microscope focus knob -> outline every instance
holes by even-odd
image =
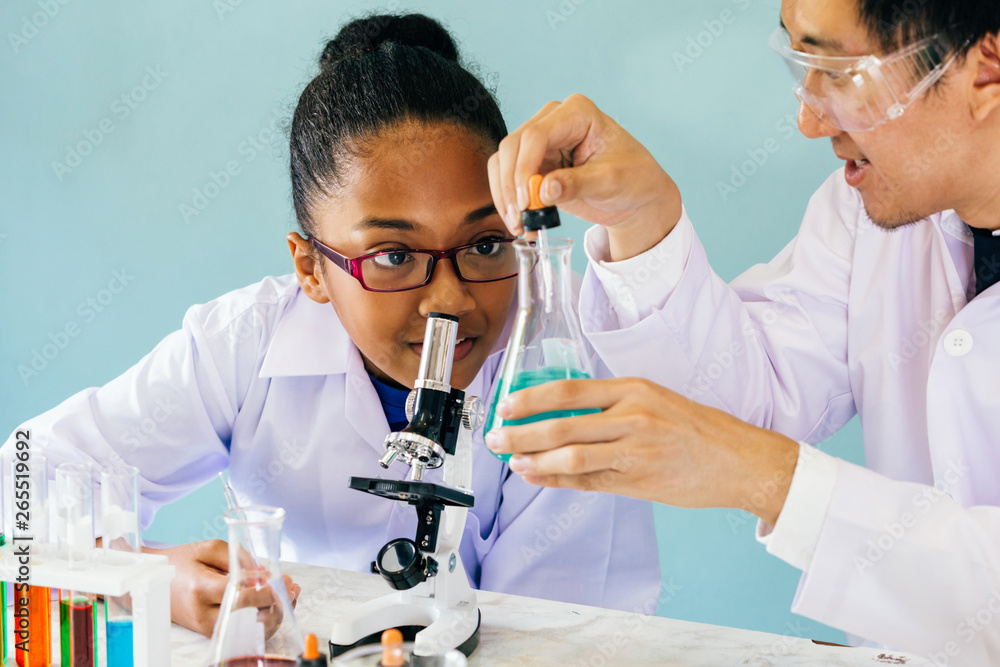
[[[406,400],[404,409],[407,420],[412,420],[415,413],[415,407],[417,395],[417,390],[413,388],[409,393]]]
[[[465,399],[463,404],[462,421],[464,427],[472,431],[477,430],[482,424],[484,420],[485,412],[483,401],[478,396],[473,396]]]

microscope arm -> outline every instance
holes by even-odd
[[[471,490],[473,465],[472,460],[472,431],[460,427],[454,456],[445,459],[443,479],[445,485],[464,490]],[[435,553],[442,554],[452,551],[458,551],[466,523],[468,507],[449,506],[444,509],[437,545]]]

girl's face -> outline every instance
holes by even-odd
[[[447,249],[493,238],[510,238],[494,206],[488,182],[487,163],[491,148],[469,131],[448,123],[411,122],[391,128],[369,143],[369,150],[345,163],[342,182],[333,197],[313,210],[317,239],[342,255],[353,258],[375,252],[402,249]],[[458,340],[466,339],[456,349],[451,384],[463,389],[469,385],[495,347],[506,322],[516,288],[516,278],[487,283],[472,283],[460,281],[450,260],[439,260],[429,284],[409,291],[382,293],[365,290],[359,281],[315,251],[298,233],[287,236],[301,287],[309,297],[320,303],[331,302],[342,324],[361,352],[367,370],[379,379],[411,388],[416,380],[428,313],[441,312],[459,317]]]

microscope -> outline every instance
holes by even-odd
[[[396,592],[370,601],[336,619],[330,637],[331,658],[359,645],[377,642],[382,631],[397,627],[407,640],[414,640],[413,665],[420,665],[420,656],[432,656],[454,648],[468,656],[478,647],[481,617],[475,592],[470,586],[458,551],[464,530],[468,510],[475,502],[471,491],[472,469],[472,433],[483,421],[483,401],[449,385],[458,331],[458,317],[432,312],[427,321],[417,380],[407,400],[406,411],[409,423],[402,431],[390,433],[384,442],[385,452],[379,462],[384,469],[399,460],[411,466],[406,481],[351,477],[351,488],[412,505],[416,509],[418,520],[415,539],[397,538],[384,545],[372,563],[372,572],[380,574]],[[422,481],[424,471],[444,466],[442,485]]]

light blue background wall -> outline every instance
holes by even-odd
[[[293,227],[282,128],[302,87],[315,73],[320,48],[345,19],[379,8],[425,11],[447,23],[470,59],[494,82],[509,125],[515,128],[547,101],[583,91],[645,143],[676,180],[715,269],[727,279],[774,255],[793,235],[810,194],[838,164],[826,142],[808,142],[793,132],[795,105],[781,63],[766,49],[765,38],[778,22],[779,0],[699,1],[546,0],[365,3],[176,0],[159,3],[6,0],[0,8],[0,295],[0,431],[5,432],[84,387],[108,382],[179,325],[186,307],[290,268],[283,235]],[[789,613],[798,574],[766,554],[753,540],[754,524],[741,512],[657,510],[664,579],[672,586],[658,613],[667,616],[838,641],[842,634]],[[222,496],[214,485],[161,512],[146,538],[178,542],[220,536]],[[240,169],[196,217],[184,220],[179,210],[232,162]],[[56,333],[75,323],[79,331],[32,377],[18,374]],[[859,429],[853,424],[828,448],[855,461],[861,457]],[[126,288],[96,311],[86,301],[99,298],[117,270],[131,277]],[[58,174],[52,163],[67,163],[68,148],[84,141],[97,145],[67,172]],[[773,138],[765,164],[744,163]],[[753,175],[729,182],[741,167]],[[723,195],[718,185],[725,182],[738,186]],[[567,227],[579,240],[582,224]]]

